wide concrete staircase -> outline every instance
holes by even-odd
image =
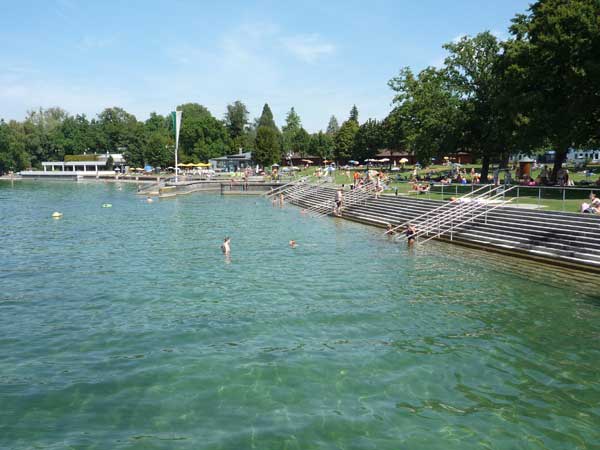
[[[539,211],[503,206],[492,210],[443,234],[439,239],[501,252],[505,252],[561,264],[600,272],[600,216],[548,211]],[[370,199],[344,209],[342,217],[376,226],[385,227],[389,224],[396,226],[411,221],[440,206],[443,202],[404,196],[395,197],[385,195],[379,199]],[[316,203],[321,203],[334,197],[336,190],[329,188],[320,188],[297,202],[291,201],[304,209]]]

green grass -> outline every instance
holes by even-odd
[[[517,191],[519,196],[511,202],[516,205],[521,204],[529,204],[538,205],[544,210],[575,212],[579,211],[581,203],[587,200],[590,192],[595,191],[594,187],[577,190],[566,190],[564,201],[562,189],[542,189],[540,194],[538,187],[530,187],[520,186]],[[438,192],[440,188],[435,186],[434,191],[423,194],[415,194],[410,183],[393,181],[389,183],[386,195],[394,195],[397,189],[398,195],[410,195],[418,198],[449,201],[451,197],[458,197],[471,191],[471,186],[452,184],[444,187],[444,193]],[[350,179],[346,175],[345,170],[335,170],[334,175],[334,183],[339,185],[352,183],[353,170],[350,170]],[[392,180],[398,175],[409,177],[412,172],[413,166],[406,166],[403,171],[391,172],[385,171]],[[443,172],[448,170],[448,166],[432,166],[424,170],[419,170],[420,175],[429,172]],[[314,174],[317,168],[311,167],[297,173],[296,177],[305,176],[311,176],[315,180]],[[587,180],[584,175],[570,170],[570,175],[574,181]],[[473,166],[477,171],[480,166],[476,165],[463,165],[468,174]],[[518,196],[516,190],[507,194],[507,198]],[[534,179],[538,174],[539,170],[533,172]],[[596,178],[592,177],[588,181],[595,181]],[[364,169],[359,172],[364,173]]]

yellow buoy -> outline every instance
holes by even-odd
[[[64,215],[60,212],[53,212],[52,217],[53,218],[58,219],[62,217]]]

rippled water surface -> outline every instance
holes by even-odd
[[[339,220],[306,218],[295,208],[274,208],[263,199],[201,194],[148,203],[135,195],[135,187],[110,184],[0,182],[0,448],[181,449],[593,449],[600,444],[600,291],[591,276],[532,267],[524,262],[436,243],[409,251],[403,242],[390,242],[379,230]],[[218,248],[224,235],[232,236],[232,259],[225,259]],[[53,210],[65,213],[61,220],[50,219]],[[298,249],[288,248],[290,238],[299,241]]]

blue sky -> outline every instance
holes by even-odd
[[[419,70],[429,65],[440,65],[445,55],[441,44],[488,29],[504,38],[511,18],[528,7],[529,1],[519,0],[483,1],[479,0],[313,1],[241,1],[219,2],[197,1],[84,1],[68,0],[24,1],[0,0],[0,118],[22,120],[27,110],[39,107],[61,106],[73,114],[82,112],[92,118],[105,107],[120,106],[144,121],[153,110],[164,115],[183,102],[198,102],[208,107],[215,116],[222,118],[227,104],[239,99],[247,105],[252,117],[259,115],[264,103],[268,102],[279,125],[283,123],[287,111],[294,106],[307,130],[312,132],[325,127],[331,114],[344,121],[353,103],[359,108],[361,122],[369,117],[383,118],[389,110],[393,94],[386,84],[404,65]]]

